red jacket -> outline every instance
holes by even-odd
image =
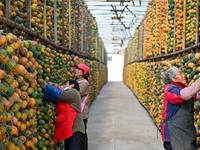
[[[73,125],[75,117],[78,112],[77,112],[71,108],[71,107],[68,103],[60,101],[61,100],[58,100],[57,107],[57,117],[55,127],[54,141],[61,141],[70,137],[73,135],[72,130]]]
[[[73,133],[77,132],[86,133],[84,132],[85,130],[83,120],[80,113],[81,113],[81,98],[79,93],[76,89],[72,89],[65,91],[63,91],[59,90],[48,84],[47,84],[44,90],[43,91],[45,95],[45,97],[44,98],[48,100],[49,98],[50,100],[55,99],[57,102],[57,106],[56,110],[57,112],[57,117],[55,126],[54,141],[61,141],[65,139],[70,138],[73,134]]]
[[[164,96],[163,113],[163,120],[164,122],[162,126],[162,140],[165,142],[170,142],[170,138],[168,126],[167,120],[168,122],[176,113],[180,109],[182,105],[185,101],[182,97],[180,93],[182,89],[184,89],[186,86],[180,83],[174,82],[171,83],[166,85],[165,84],[164,92]],[[193,98],[194,102],[196,99],[196,95],[194,95]]]

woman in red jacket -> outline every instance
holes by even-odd
[[[50,100],[55,99],[57,103],[57,107],[56,109],[57,113],[57,117],[55,127],[54,141],[61,141],[65,140],[65,150],[81,150],[81,142],[82,136],[85,132],[83,121],[81,114],[81,98],[79,92],[79,84],[74,80],[68,80],[66,83],[64,90],[62,91],[44,82],[44,89],[43,91],[45,95],[44,99]]]
[[[162,137],[164,144],[164,148],[167,150],[197,150],[196,139],[197,135],[196,134],[196,130],[194,126],[194,101],[199,100],[200,100],[200,79],[196,80],[194,83],[187,87],[185,86],[186,82],[184,75],[181,71],[180,69],[174,67],[167,70],[163,75],[163,79],[165,84],[164,93],[163,120],[164,122],[162,126]]]

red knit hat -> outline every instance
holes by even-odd
[[[87,76],[88,74],[89,69],[87,65],[83,64],[78,64],[80,65],[75,64],[74,66],[80,69],[84,70],[84,71],[86,74]]]

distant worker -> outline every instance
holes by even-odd
[[[184,74],[182,73],[180,69],[174,67],[167,70],[163,75],[163,79],[165,84],[164,91],[164,99],[163,114],[162,137],[164,144],[164,148],[167,150],[197,150],[196,137],[197,137],[196,130],[194,126],[194,101],[199,100],[200,100],[200,79],[196,80],[194,83],[187,87],[185,86],[186,82]]]
[[[82,113],[83,121],[85,125],[85,134],[83,134],[82,139],[82,150],[88,150],[88,139],[86,129],[87,131],[87,125],[89,114],[89,101],[90,85],[88,81],[89,73],[89,67],[87,65],[83,64],[77,64],[76,63],[75,68],[76,66],[75,73],[76,80],[79,84],[80,91],[79,92],[81,96],[82,102]]]

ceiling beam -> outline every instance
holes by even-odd
[[[107,2],[130,2],[130,0],[107,0]]]
[[[106,11],[114,11],[110,9],[108,9],[102,8],[104,9],[100,8],[101,9],[95,8],[89,8],[90,11],[95,11],[95,14],[97,10]],[[146,10],[134,10],[131,12],[146,12]],[[124,12],[130,12],[125,10],[124,10]],[[99,13],[101,13],[100,11]],[[120,9],[120,11],[121,11],[121,10]]]
[[[121,19],[125,17],[123,16],[117,17],[115,16],[110,18],[114,20],[115,19],[119,20],[117,19]]]
[[[114,23],[99,23],[99,25],[114,25],[112,26],[117,25],[123,25],[119,22],[121,24],[117,24],[117,21],[116,23],[112,24]],[[133,26],[137,26],[140,25],[139,22],[138,24],[134,24]],[[98,24],[98,23],[97,22],[97,24]]]
[[[106,3],[110,4],[114,2],[108,2],[105,0],[95,0],[96,3]],[[90,4],[88,3],[93,3],[95,1],[93,0],[86,0],[86,5]],[[143,2],[148,2],[152,0],[150,0],[141,0]],[[132,2],[125,2],[126,4],[129,3],[127,4],[132,4]],[[136,2],[141,1],[139,0],[135,0],[133,1],[138,1]],[[116,1],[116,3],[117,3],[117,2]]]
[[[98,18],[96,17],[114,17],[114,15],[95,15],[95,16],[98,21]],[[132,16],[134,15],[131,14],[129,15],[122,15],[124,18],[135,18],[135,17]],[[140,16],[136,14],[136,17],[137,18],[144,18],[144,14],[142,17],[140,14]]]
[[[104,4],[106,5],[98,4],[90,4],[88,5],[87,3],[88,8],[92,6],[104,7],[108,6],[107,7],[111,5]],[[137,7],[145,7],[149,5],[146,4],[144,5],[139,6],[141,5],[133,5],[135,6],[127,5],[130,7],[134,7],[132,8]],[[114,5],[112,6],[117,6],[117,7],[122,5]],[[123,7],[124,7],[124,6],[123,5]]]
[[[132,38],[120,38],[118,39],[113,39],[113,41],[119,40],[123,40],[121,39],[126,40],[130,40]],[[119,44],[121,44],[120,42]]]
[[[117,10],[110,10],[112,13],[112,11],[115,12],[130,12],[130,9],[127,11],[124,10],[124,11],[121,9]],[[145,12],[143,13],[147,12],[144,10],[140,11],[142,10],[138,11],[131,11],[131,15],[132,14],[133,14],[132,12]],[[146,14],[142,14],[140,15],[144,15]],[[139,15],[137,14],[135,14],[135,15]]]
[[[117,25],[115,26],[119,25],[118,26],[123,24],[118,24],[114,23],[116,24],[105,23],[101,23],[98,25]],[[135,24],[132,26],[137,26],[141,24]]]
[[[145,16],[145,14],[118,14],[120,16],[121,15],[125,17],[128,17],[129,16],[132,17],[133,15],[138,15],[138,17],[144,17]],[[116,15],[108,15],[108,14],[94,15],[95,17],[112,17]],[[139,15],[140,15],[140,16]],[[142,16],[141,16],[142,15]]]
[[[107,52],[114,53],[123,53],[125,48],[126,47],[127,47],[128,42],[130,39],[136,28],[140,23],[144,17],[147,9],[146,7],[151,0],[99,0],[85,0],[86,4],[87,5],[90,12],[94,17],[97,23],[97,25],[99,29],[99,35],[102,39],[105,45],[106,49]],[[115,32],[112,30],[116,28]],[[107,1],[113,1],[111,2],[105,2]],[[129,2],[124,2],[126,1],[131,1]],[[117,31],[117,28],[121,28],[119,29]],[[120,47],[123,46],[123,48]],[[136,5],[138,6],[133,6]]]
[[[122,23],[117,20],[107,21],[109,20],[101,20],[97,21],[97,24],[100,23]],[[128,23],[132,22],[130,21],[132,20],[123,20],[123,22],[126,21]],[[136,22],[135,23],[140,23],[140,21]],[[140,24],[138,24],[138,25],[139,25]]]
[[[112,22],[119,22],[116,20],[111,20],[111,16],[108,20],[108,18],[103,19],[103,18],[96,21],[99,22],[109,22],[107,21]],[[134,18],[136,17],[133,17],[129,18],[125,18],[121,20],[124,21],[131,21],[133,19],[138,19],[136,18],[141,19],[143,18],[139,17]],[[140,22],[140,20],[137,21]],[[109,19],[110,19],[110,20],[109,21]]]
[[[96,23],[99,24],[105,24],[118,23],[122,23],[114,20],[113,22],[112,22],[105,20],[106,21],[103,20]],[[132,22],[129,20],[125,20],[126,25],[127,24],[130,24]],[[138,23],[136,24],[140,25],[140,22],[139,21],[135,23]]]

